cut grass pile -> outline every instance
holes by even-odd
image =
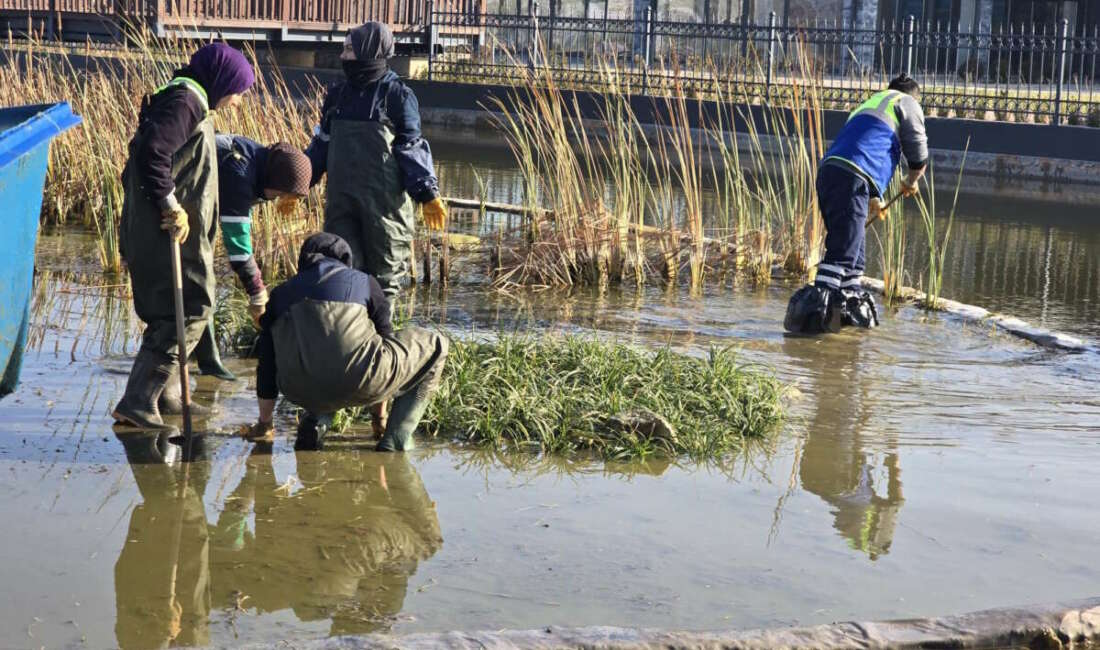
[[[538,338],[507,336],[491,342],[454,342],[441,385],[422,423],[422,430],[437,437],[495,448],[569,455],[588,452],[609,460],[638,459],[655,455],[686,456],[696,460],[713,460],[740,449],[747,439],[767,436],[776,431],[781,420],[782,384],[764,369],[740,361],[732,349],[712,349],[705,358],[691,357],[665,349],[650,351],[585,337],[553,336]],[[647,425],[654,414],[659,415],[669,427]]]

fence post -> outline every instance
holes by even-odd
[[[541,36],[539,32],[538,21],[538,16],[539,2],[536,0],[529,4],[531,12],[530,14],[529,41],[528,40],[530,66],[533,69],[538,67],[539,40]]]
[[[549,12],[547,32],[547,49],[546,53],[550,58],[553,62],[554,42],[555,30],[557,11],[557,0],[549,0]]]
[[[768,47],[766,55],[766,88],[765,97],[770,100],[773,80],[773,75],[775,52],[775,48],[777,37],[777,15],[775,11],[769,13],[768,26]]]
[[[427,0],[426,5],[426,30],[425,37],[428,53],[428,79],[430,82],[433,78],[433,61],[435,57],[435,37],[434,0]]]
[[[1056,91],[1052,124],[1056,126],[1060,125],[1061,121],[1063,88],[1064,84],[1066,58],[1068,48],[1067,44],[1068,30],[1068,19],[1063,18],[1059,26],[1059,30],[1057,40],[1057,66],[1058,66]]]
[[[652,44],[653,28],[653,10],[652,6],[647,6],[645,12],[645,31],[643,61],[643,95],[648,91],[648,85],[650,62],[652,52],[651,48]]]
[[[911,14],[906,17],[904,25],[904,45],[903,70],[906,75],[912,76],[913,51],[915,46],[915,17]]]

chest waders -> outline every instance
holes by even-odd
[[[165,428],[157,404],[178,362],[169,233],[161,229],[161,210],[147,195],[138,175],[132,168],[135,154],[147,136],[139,131],[131,143],[130,158],[123,172],[125,197],[120,228],[120,246],[129,270],[136,314],[146,325],[141,346],[132,368],[125,395],[115,410],[116,419],[147,429]],[[194,349],[213,312],[215,289],[213,254],[216,225],[218,183],[214,127],[208,115],[197,126],[183,146],[174,154],[172,170],[176,198],[189,217],[190,236],[180,245],[187,348],[189,353]],[[205,90],[191,80],[175,79],[162,89],[178,85],[185,86],[206,104]]]
[[[315,419],[338,409],[356,406],[371,406],[394,400],[380,448],[387,451],[413,449],[412,435],[439,383],[449,348],[448,339],[437,332],[409,325],[387,338],[377,334],[366,307],[362,304],[307,300],[295,304],[272,325],[279,390],[291,401],[306,409]],[[318,448],[321,442],[316,433],[310,448]]]
[[[328,180],[324,230],[342,237],[352,248],[354,267],[376,277],[388,299],[395,297],[408,270],[415,229],[414,204],[404,189],[401,171],[392,151],[394,135],[388,125],[380,121],[353,121],[334,119],[332,123],[327,165]]]

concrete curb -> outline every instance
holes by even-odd
[[[1100,353],[1100,348],[1082,339],[1063,333],[1032,325],[1018,318],[992,312],[981,307],[941,298],[938,302],[938,310],[958,317],[967,322],[982,325],[991,325],[1007,333],[1032,342],[1042,347],[1064,351]],[[900,291],[902,300],[914,303],[924,302],[927,298],[926,293],[909,287],[903,287]],[[862,281],[863,287],[885,296],[885,284],[880,280],[864,277]]]
[[[976,195],[1054,200],[1074,205],[1093,206],[1100,196],[1100,163],[1019,155],[993,154],[970,150],[966,158],[966,191]],[[421,104],[422,123],[427,126],[465,131],[494,130],[493,116],[499,114],[485,109],[472,110],[425,106]],[[931,148],[930,153],[938,173],[953,177],[962,167],[962,152]],[[704,131],[692,128],[690,132],[701,153],[708,151],[712,145],[711,136]],[[775,135],[761,134],[759,140],[765,153],[776,155],[782,151]],[[751,152],[753,139],[748,133],[738,132],[734,138],[741,153]],[[606,124],[600,120],[590,119],[583,122],[585,129],[597,134],[605,132]],[[644,123],[640,128],[646,137],[655,140],[663,127]]]
[[[557,649],[611,650],[812,648],[826,650],[849,648],[990,648],[1023,647],[1045,650],[1077,646],[1100,640],[1100,597],[1088,600],[1052,605],[990,610],[947,617],[912,619],[872,623],[845,622],[810,627],[762,630],[705,632],[686,632],[608,627],[563,628],[551,627],[539,630],[516,630],[411,634],[398,636],[381,634],[340,637],[300,643],[248,646],[252,648],[301,648],[307,650],[378,650],[396,648],[419,650],[473,650],[519,648],[544,650]]]

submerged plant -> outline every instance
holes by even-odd
[[[664,349],[654,352],[588,338],[568,337],[527,338],[505,337],[492,342],[453,342],[442,384],[423,422],[427,430],[438,437],[492,447],[565,454],[588,451],[608,459],[641,458],[656,454],[712,460],[740,448],[746,439],[766,436],[774,432],[781,421],[781,383],[768,372],[740,361],[732,349],[713,349],[702,359]]]

